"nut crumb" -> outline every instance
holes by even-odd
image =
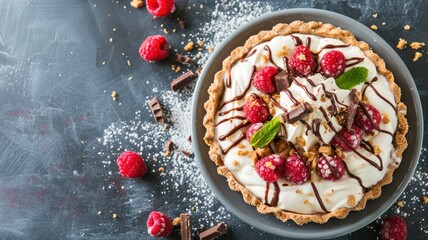
[[[373,18],[377,18],[378,14],[379,13],[373,13],[372,16]]]
[[[193,41],[191,41],[187,43],[188,44],[184,46],[184,50],[187,51],[191,51],[192,50],[194,45]]]
[[[303,192],[299,189],[298,189],[294,192],[297,194],[301,194]]]
[[[400,37],[398,43],[396,47],[401,50],[407,45],[407,41],[401,38]]]
[[[373,30],[378,30],[378,27],[376,25],[372,25],[369,27]]]
[[[269,57],[267,55],[263,54],[261,58],[262,58],[262,62],[265,64],[269,61]]]
[[[135,8],[141,8],[143,5],[143,1],[141,0],[132,0],[132,2],[130,2],[130,5]]]
[[[405,201],[398,201],[397,204],[397,206],[402,207],[405,205],[404,202]]]
[[[177,217],[173,219],[172,225],[175,226],[179,226],[181,224],[181,220],[180,217]]]
[[[428,197],[426,196],[424,196],[423,199],[424,204],[428,204]]]
[[[382,151],[378,145],[373,145],[374,149],[374,153],[375,155],[379,155]]]
[[[287,48],[285,44],[281,49],[276,52],[276,56],[279,57],[286,56],[287,54]]]
[[[246,150],[238,150],[237,153],[237,155],[241,156],[245,156],[250,155],[250,151]]]
[[[404,28],[404,30],[410,30],[411,26],[410,28],[410,25],[405,25]]]
[[[304,204],[308,205],[309,203],[310,202],[306,199],[304,202]]]
[[[390,122],[390,118],[388,114],[389,113],[383,112],[382,115],[382,119],[383,123],[387,124],[388,123]]]
[[[348,196],[348,205],[350,206],[354,206],[355,204],[355,196],[351,194],[349,195]]]
[[[237,166],[238,165],[238,161],[237,160],[233,160],[232,164],[234,165],[232,166]]]
[[[296,137],[296,143],[302,147],[306,146],[306,142],[304,138],[300,136]]]
[[[114,213],[112,215],[113,220],[114,219],[118,218],[118,215]]]
[[[209,53],[210,53],[214,52],[214,48],[210,46],[207,48],[207,49]]]
[[[160,172],[164,172],[165,171],[164,167],[159,167],[158,171]]]
[[[326,155],[331,155],[332,151],[332,149],[329,145],[327,146],[323,146],[319,147],[318,152],[321,153],[325,154]]]
[[[202,47],[204,44],[202,41],[198,40],[197,42],[198,46]]]
[[[413,62],[415,62],[421,58],[422,57],[422,53],[418,52],[415,52],[415,55],[413,59]]]
[[[425,47],[425,43],[423,42],[412,42],[410,45],[411,48],[414,49],[418,49],[423,47],[424,45]]]

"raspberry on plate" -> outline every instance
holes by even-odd
[[[309,176],[309,171],[305,164],[304,163],[297,154],[293,154],[286,159],[285,164],[285,169],[283,173],[283,176],[288,180],[296,184],[301,184],[308,180]]]
[[[255,88],[262,92],[267,93],[273,93],[275,90],[274,82],[274,78],[277,73],[277,68],[276,68],[272,66],[266,66],[255,73],[253,81]]]
[[[256,166],[256,170],[260,177],[266,181],[267,182],[276,182],[281,175],[283,171],[284,167],[284,158],[279,155],[273,154],[265,157],[257,161]]]
[[[346,59],[343,53],[339,51],[335,50],[331,50],[325,54],[321,60],[320,64],[321,68],[327,76],[336,78],[340,76],[344,71],[346,67]]]
[[[253,134],[262,128],[264,124],[260,122],[259,123],[255,123],[253,124],[247,129],[246,134],[246,138],[249,142],[250,141]]]
[[[259,96],[255,94],[251,94],[249,98],[245,104],[244,105],[244,109],[245,115],[249,121],[253,123],[262,122],[266,121],[269,116],[269,112],[264,102]]]
[[[174,0],[146,0],[146,7],[150,14],[151,14],[156,17],[163,17],[167,16],[175,10]]]
[[[345,168],[344,163],[342,159],[336,155],[332,157],[330,156],[323,155],[323,156],[319,158],[319,160],[317,164],[317,171],[320,176],[327,180],[335,181],[338,180],[342,178],[345,172]]]
[[[303,45],[299,45],[301,46],[296,47],[290,59],[289,63],[299,74],[303,76],[307,76],[314,72],[314,71],[316,67],[316,63],[313,55],[308,47]]]
[[[157,237],[164,237],[169,236],[172,232],[172,224],[168,216],[161,212],[154,211],[150,213],[146,224],[148,229],[148,233],[152,236]]]
[[[348,152],[352,151],[352,150],[349,145],[356,149],[360,146],[361,141],[363,137],[363,130],[354,124],[349,131],[347,128],[344,128],[335,135],[331,141],[330,144],[340,148],[343,152]],[[347,142],[348,143],[343,142],[341,137],[338,136],[342,136]]]
[[[142,157],[135,152],[131,151],[124,151],[117,159],[116,164],[118,165],[120,172],[123,177],[130,178],[136,178],[144,176],[147,172],[147,168]]]
[[[382,240],[405,240],[407,236],[407,229],[405,221],[400,217],[395,215],[386,218],[386,219],[382,225],[381,232],[381,236]]]
[[[364,131],[371,133],[373,129],[377,129],[379,128],[379,124],[381,120],[381,115],[377,109],[373,106],[369,104],[365,104],[363,102],[357,110],[355,117],[355,121],[357,125],[361,127]]]
[[[139,49],[139,53],[142,58],[147,61],[158,61],[162,60],[168,56],[169,52],[167,40],[164,36],[160,35],[153,35],[146,38],[141,45]]]

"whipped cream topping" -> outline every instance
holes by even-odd
[[[330,211],[345,207],[351,208],[357,205],[366,190],[384,178],[390,164],[399,164],[392,141],[398,123],[395,100],[387,79],[378,73],[374,64],[358,47],[348,45],[339,40],[330,38],[322,38],[314,35],[295,34],[286,36],[278,36],[267,42],[259,44],[249,51],[246,57],[237,62],[224,77],[225,87],[223,98],[215,120],[216,125],[215,132],[217,141],[221,147],[225,166],[234,175],[237,180],[259,199],[269,205],[275,205],[284,210],[304,214],[309,214]],[[283,70],[287,70],[285,58],[290,58],[297,44],[303,44],[310,47],[312,53],[318,53],[318,63],[325,53],[333,49],[341,51],[347,60],[347,66],[345,71],[356,66],[366,67],[369,72],[366,82],[354,87],[362,93],[364,98],[372,105],[378,109],[381,114],[388,117],[390,121],[381,121],[379,127],[382,131],[375,130],[373,135],[364,134],[365,147],[359,146],[356,152],[344,152],[347,171],[341,180],[329,181],[319,177],[317,173],[312,173],[311,181],[307,181],[301,185],[295,185],[282,178],[276,183],[266,183],[256,172],[253,161],[250,155],[253,149],[249,142],[245,138],[245,132],[250,125],[244,121],[245,115],[242,108],[248,96],[253,93],[262,94],[250,83],[253,72],[266,66],[271,65]],[[289,110],[294,105],[293,98],[301,103],[306,102],[315,110],[293,124],[285,123],[288,142],[296,143],[296,138],[301,137],[306,141],[305,150],[309,149],[317,143],[329,143],[336,133],[342,128],[338,121],[328,110],[334,107],[338,109],[349,105],[349,90],[340,89],[336,84],[334,78],[325,78],[320,74],[315,74],[306,78],[296,77],[288,89],[289,93],[281,92],[279,103],[281,107],[275,107],[277,117],[285,112],[281,109]],[[315,118],[320,122],[318,135],[308,128]],[[325,98],[326,92],[334,94],[336,104]],[[377,156],[372,152],[373,145],[382,151]],[[321,109],[326,110],[324,114]]]

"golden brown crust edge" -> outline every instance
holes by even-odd
[[[235,191],[241,191],[244,201],[248,204],[256,206],[258,211],[263,214],[273,213],[279,219],[283,221],[292,220],[297,224],[301,225],[309,222],[324,223],[333,217],[341,219],[345,218],[351,211],[358,211],[364,209],[368,200],[380,197],[382,186],[389,184],[392,180],[393,171],[397,168],[397,165],[391,164],[384,178],[375,185],[367,192],[356,206],[352,208],[341,208],[328,213],[308,214],[301,214],[288,212],[277,207],[272,207],[268,206],[254,196],[251,192],[238,182],[232,173],[224,166],[219,145],[215,139],[215,131],[214,124],[216,112],[220,103],[224,87],[223,77],[225,72],[232,67],[235,62],[240,59],[253,47],[263,42],[268,41],[277,36],[284,35],[288,35],[294,33],[311,34],[323,37],[327,37],[339,39],[344,42],[358,47],[363,50],[366,56],[373,61],[376,66],[378,72],[385,76],[389,82],[397,104],[397,112],[398,122],[397,131],[394,138],[394,143],[396,147],[396,156],[401,159],[403,151],[407,148],[407,141],[405,137],[408,130],[407,120],[405,116],[407,108],[401,101],[401,89],[395,84],[393,74],[386,68],[384,60],[371,50],[369,48],[368,44],[362,41],[357,41],[351,32],[331,25],[320,22],[309,22],[295,21],[289,24],[278,24],[269,31],[262,31],[257,34],[250,37],[243,46],[238,47],[231,52],[230,56],[223,61],[223,69],[215,74],[215,78],[208,91],[209,95],[209,99],[204,105],[207,113],[202,122],[207,130],[204,139],[210,147],[209,155],[212,161],[216,163],[218,173],[226,177],[230,188]]]

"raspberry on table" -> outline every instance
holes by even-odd
[[[358,109],[357,109],[355,117],[355,123],[359,126],[365,131],[371,133],[375,129],[379,127],[379,123],[381,122],[381,115],[377,109],[373,106],[369,104],[362,103]]]
[[[336,155],[332,157],[324,155],[319,158],[319,160],[317,164],[317,171],[320,176],[327,180],[334,181],[338,180],[342,178],[345,172],[345,168],[344,163],[342,159]]]
[[[277,73],[277,68],[272,66],[266,66],[255,73],[253,80],[253,85],[254,83],[255,88],[262,92],[267,93],[272,93],[275,91],[274,78]]]
[[[264,124],[260,122],[259,123],[255,123],[250,126],[246,132],[246,138],[249,142],[250,141],[253,134],[262,128]]]
[[[334,136],[330,143],[331,144],[335,146],[340,148],[340,149],[345,152],[349,152],[353,150],[347,145],[349,144],[355,149],[359,147],[362,139],[363,137],[363,130],[354,124],[349,131],[347,128],[343,128],[339,133]],[[338,135],[342,135],[347,142],[347,143],[344,142]]]
[[[266,105],[262,99],[258,96],[255,94],[251,94],[249,98],[244,105],[244,111],[245,115],[249,121],[253,123],[262,122],[266,121],[269,116],[269,112]]]
[[[279,155],[273,154],[271,154],[257,161],[256,166],[256,170],[260,177],[266,181],[267,182],[276,182],[281,175],[283,171],[284,167],[284,158]]]
[[[148,233],[152,236],[157,237],[164,237],[168,236],[172,233],[172,229],[173,227],[171,221],[166,214],[156,211],[152,211],[149,215],[148,219],[146,224],[148,229]]]
[[[284,177],[288,180],[296,184],[301,184],[308,180],[309,176],[309,170],[306,166],[304,162],[300,159],[299,155],[295,154],[293,154],[286,159],[285,164],[285,168],[283,174]]]
[[[314,70],[316,67],[316,63],[313,55],[308,47],[303,45],[299,45],[301,46],[296,47],[289,61],[289,63],[299,74],[303,76],[307,76],[311,74]]]
[[[118,165],[120,172],[123,177],[130,178],[136,178],[144,176],[147,172],[147,168],[142,157],[135,152],[131,151],[124,151],[117,159],[116,164]]]
[[[381,236],[382,240],[405,240],[407,236],[407,229],[405,221],[400,217],[395,215],[394,215],[387,217],[383,224],[382,223],[381,232]]]
[[[320,66],[323,71],[327,76],[336,78],[340,76],[344,71],[346,67],[346,59],[344,55],[341,51],[333,50],[331,50],[324,55],[320,62]]]
[[[169,52],[167,40],[164,36],[160,35],[153,35],[146,38],[141,45],[139,49],[139,53],[142,58],[147,61],[158,61],[162,60],[168,56]]]
[[[175,7],[174,0],[146,0],[146,7],[150,14],[151,14],[156,17],[163,17],[167,16],[173,12],[175,11]]]

